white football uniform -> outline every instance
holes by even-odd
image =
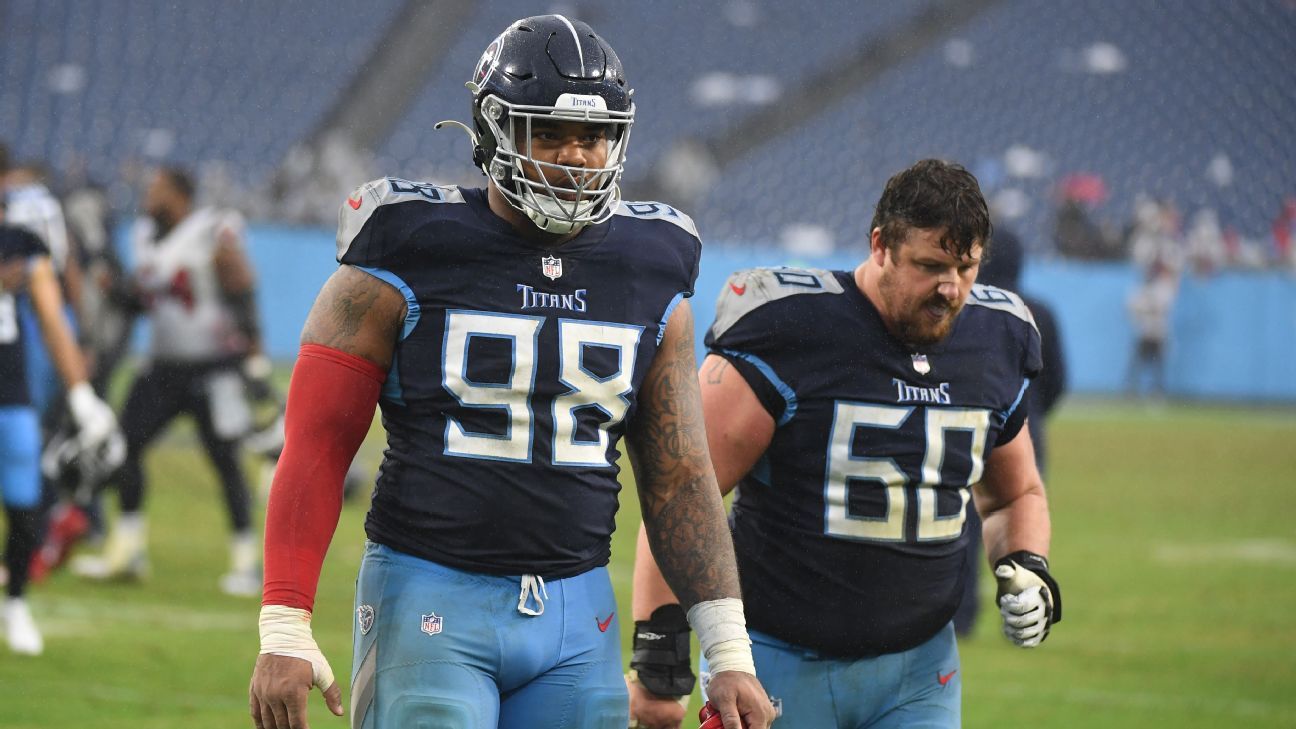
[[[137,221],[132,235],[136,279],[147,298],[152,325],[151,354],[155,360],[167,362],[206,362],[233,359],[247,352],[246,337],[238,330],[235,318],[223,295],[213,261],[219,242],[225,236],[241,244],[243,223],[238,213],[202,208],[192,213],[159,240],[154,222],[146,217]]]

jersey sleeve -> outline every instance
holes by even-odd
[[[388,177],[371,181],[354,190],[339,208],[336,259],[342,264],[385,269],[399,268],[411,251],[404,243],[416,227],[425,220],[415,212],[424,209],[422,205],[462,201],[462,194],[458,189]]]
[[[49,249],[41,239],[33,232],[25,228],[9,225],[0,225],[0,261],[5,261],[49,255]]]
[[[1018,435],[1028,415],[1027,393],[1033,381],[1039,379],[1043,368],[1041,337],[1032,316],[1023,322],[1011,322],[1021,368],[1022,384],[1016,400],[1007,412],[1004,426],[998,439],[999,444],[1006,444]]]
[[[797,402],[791,364],[796,358],[797,307],[792,306],[792,297],[810,294],[841,294],[843,289],[830,272],[817,269],[761,268],[741,270],[731,275],[724,285],[717,299],[716,318],[704,339],[708,352],[724,358],[737,369],[778,425],[784,424],[795,415]]]

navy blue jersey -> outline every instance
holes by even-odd
[[[623,203],[609,222],[589,227],[560,247],[548,249],[528,241],[489,209],[485,191],[435,186],[390,178],[365,184],[340,209],[338,260],[385,280],[403,293],[409,310],[380,402],[388,443],[366,525],[370,539],[404,552],[465,570],[497,574],[538,574],[547,578],[568,577],[607,563],[618,502],[618,441],[635,413],[638,388],[650,366],[673,308],[693,291],[701,245],[690,218],[660,203]]]
[[[18,312],[16,293],[0,290],[0,406],[29,405],[31,400],[27,378],[22,335]],[[11,264],[17,260],[28,260],[35,257],[49,255],[48,250],[42,241],[33,233],[23,228],[0,224],[0,265]]]
[[[975,285],[947,340],[917,353],[889,335],[875,307],[857,287],[850,272],[784,268],[745,270],[732,275],[719,297],[716,321],[705,338],[710,351],[727,359],[742,374],[777,424],[771,443],[754,469],[741,480],[731,515],[749,626],[827,655],[859,657],[902,651],[927,641],[950,620],[960,600],[968,540],[964,527],[971,485],[980,480],[988,453],[1017,435],[1026,415],[1021,403],[1026,386],[1040,369],[1040,340],[1028,310],[1014,293]]]

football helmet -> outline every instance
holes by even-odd
[[[436,124],[463,127],[474,140],[473,162],[493,181],[510,205],[522,212],[541,229],[552,234],[568,234],[610,218],[620,201],[619,185],[635,111],[621,62],[611,47],[586,24],[557,14],[519,19],[498,36],[483,52],[467,85],[473,96],[472,108],[473,128],[453,121]],[[585,168],[538,161],[532,153],[532,123],[539,117],[607,126],[608,158],[602,167]]]

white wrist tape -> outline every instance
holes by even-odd
[[[322,692],[332,686],[335,680],[332,670],[313,637],[310,625],[311,613],[307,610],[279,605],[264,605],[261,609],[259,619],[260,653],[288,656],[303,659],[311,663],[313,670],[313,682]]]
[[[696,633],[703,653],[708,663],[708,669],[712,674],[724,671],[739,671],[755,675],[750,639],[746,630],[742,600],[735,598],[723,598],[695,604],[687,613],[688,622]]]

